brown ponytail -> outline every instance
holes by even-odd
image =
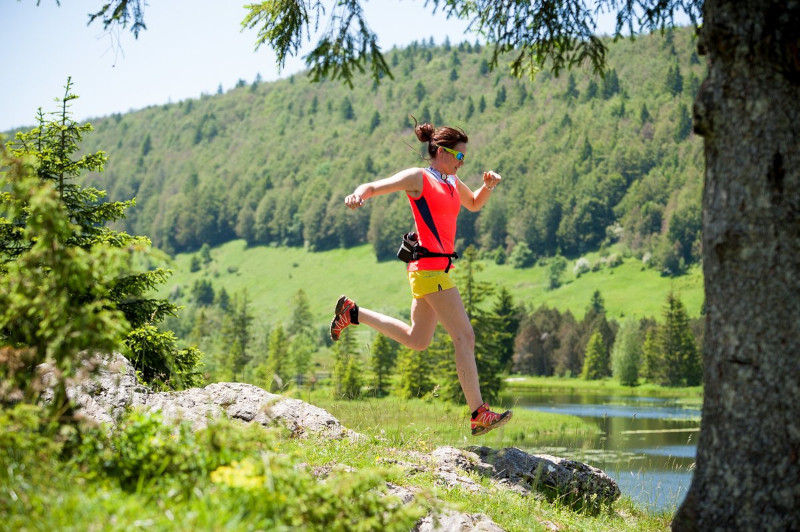
[[[435,128],[432,124],[428,123],[419,124],[414,116],[410,115],[415,124],[414,130],[417,137],[422,143],[427,142],[428,146],[427,150],[428,154],[431,158],[435,157],[437,150],[439,146],[454,148],[459,142],[468,143],[468,138],[465,132],[459,128],[453,128],[446,126]]]

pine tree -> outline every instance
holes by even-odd
[[[500,348],[498,355],[500,366],[502,370],[509,370],[511,365],[514,352],[514,341],[520,323],[519,310],[516,308],[512,294],[505,285],[501,286],[492,310],[493,315],[497,318],[500,330],[506,334],[499,340]]]
[[[495,97],[494,106],[499,109],[505,103],[507,98],[507,94],[505,86],[501,86],[498,90]]]
[[[97,291],[104,292],[132,327],[127,340],[119,346],[127,355],[145,381],[175,387],[199,385],[202,380],[196,369],[199,354],[195,348],[179,349],[173,332],[159,330],[156,326],[169,316],[176,316],[178,307],[165,300],[145,296],[165,281],[171,273],[163,267],[141,272],[136,265],[147,261],[151,254],[149,239],[113,230],[108,226],[124,218],[126,209],[134,204],[133,200],[118,202],[104,202],[105,192],[92,187],[84,187],[73,182],[85,173],[102,171],[107,158],[102,151],[84,154],[76,159],[84,134],[94,130],[90,124],[80,125],[71,118],[70,105],[78,97],[71,92],[73,83],[68,79],[59,110],[49,122],[40,109],[37,116],[38,126],[29,132],[16,134],[16,140],[8,144],[10,155],[16,158],[31,158],[34,162],[35,172],[41,184],[50,186],[57,192],[60,203],[75,228],[64,235],[63,246],[88,251],[97,246],[129,250],[124,270],[117,277],[105,279],[103,288],[90,286],[74,287],[69,293],[76,303],[89,304]],[[9,263],[34,246],[34,241],[25,235],[25,229],[31,222],[27,207],[23,207],[9,220],[0,217],[0,275]]]
[[[676,123],[675,132],[673,137],[676,142],[679,142],[689,137],[693,126],[692,118],[686,105],[682,104],[678,106],[677,113],[678,114]]]
[[[387,391],[387,382],[390,375],[395,366],[397,357],[398,344],[390,340],[382,334],[378,334],[372,344],[371,355],[371,368],[375,376],[375,393],[379,396],[385,395]]]
[[[143,157],[148,155],[152,148],[152,143],[150,134],[148,133],[143,142],[141,154]]]
[[[640,114],[639,119],[640,119],[640,123],[644,124],[645,123],[652,120],[652,117],[645,103],[642,103],[642,106],[640,110]]]
[[[362,376],[363,371],[361,367],[360,361],[358,356],[354,355],[347,360],[347,362],[342,379],[342,397],[351,400],[361,398]]]
[[[588,83],[582,99],[585,101],[588,101],[596,97],[599,91],[598,85],[594,79],[590,79]]]
[[[453,344],[449,336],[442,326],[437,326],[430,346],[426,352],[428,361],[432,368],[432,372],[435,376],[435,380],[433,390],[440,399],[464,405],[466,401],[459,379],[455,363],[455,352]]]
[[[314,325],[314,320],[307,294],[301,287],[295,294],[292,300],[292,316],[290,322],[290,335],[294,336],[301,333],[313,335]]]
[[[227,312],[230,308],[230,297],[224,287],[220,288],[215,297],[215,302],[216,306],[221,310]]]
[[[596,315],[603,314],[605,313],[604,298],[599,290],[595,290],[592,295],[592,296],[587,313],[593,313]]]
[[[665,83],[667,91],[673,96],[679,95],[683,90],[683,77],[681,73],[677,63],[669,67]]]
[[[603,79],[602,94],[604,99],[608,100],[620,91],[619,81],[618,76],[615,69],[609,69],[605,74]]]
[[[397,385],[394,391],[397,396],[404,398],[408,398],[421,397],[433,390],[434,383],[431,377],[431,362],[426,351],[416,351],[409,349],[402,349],[398,356],[396,369],[397,379]]]
[[[683,385],[693,386],[701,384],[702,374],[701,361],[697,349],[695,339],[690,327],[689,320],[684,304],[674,293],[670,292],[667,297],[667,304],[664,311],[665,322],[660,332],[660,344],[667,363],[667,382],[671,385]]]
[[[416,97],[418,103],[421,103],[425,96],[427,92],[424,85],[422,81],[418,81],[414,89],[414,93]]]
[[[380,113],[376,110],[373,114],[371,119],[370,124],[369,132],[371,133],[380,125],[381,121]]]
[[[335,356],[333,372],[333,397],[337,399],[345,398],[348,391],[346,379],[348,378],[347,374],[351,358],[357,355],[357,345],[352,326],[343,330],[338,341],[334,344],[333,349]]]
[[[469,96],[467,100],[467,106],[465,119],[468,120],[471,118],[475,111],[475,106],[471,96]]]
[[[455,274],[466,312],[470,320],[475,336],[475,358],[478,371],[481,391],[484,398],[488,403],[497,399],[502,387],[500,354],[509,334],[502,329],[502,324],[498,318],[480,307],[481,302],[487,297],[494,293],[494,286],[490,283],[477,280],[476,274],[483,269],[477,261],[477,252],[473,246],[468,246],[460,260],[459,267]]]
[[[231,359],[234,378],[243,379],[245,368],[249,363],[252,357],[250,351],[252,331],[252,323],[254,319],[249,309],[249,300],[246,290],[239,294],[234,295],[231,310],[228,314],[222,332],[226,344],[231,346],[229,355]]]
[[[0,146],[0,211],[11,220],[26,219],[26,224],[15,234],[24,249],[8,262],[0,273],[0,347],[4,360],[0,367],[0,404],[25,400],[36,403],[41,376],[36,368],[48,361],[53,365],[54,392],[49,409],[56,418],[68,414],[66,388],[67,380],[86,367],[85,363],[97,353],[109,353],[118,348],[130,328],[124,316],[117,308],[109,289],[110,281],[126,270],[123,251],[100,244],[85,249],[64,244],[74,238],[76,229],[60,195],[55,188],[35,176],[23,159],[9,156],[4,146]],[[77,291],[83,298],[73,297]]]
[[[265,384],[265,388],[274,391],[279,391],[285,388],[289,382],[286,378],[288,374],[288,369],[287,365],[289,356],[289,347],[288,338],[282,325],[278,324],[273,330],[269,337],[267,359],[260,372],[259,377]]]
[[[614,343],[615,334],[614,330],[606,317],[606,313],[604,300],[599,290],[596,290],[593,294],[583,319],[580,325],[581,333],[579,344],[579,349],[581,354],[585,355],[592,335],[596,332],[600,332],[603,342],[604,348],[602,360],[599,365],[602,369],[603,377],[611,375],[610,358],[611,360],[611,350]]]
[[[648,379],[663,385],[672,386],[693,386],[701,384],[702,374],[701,361],[691,329],[685,307],[678,297],[673,292],[669,292],[664,310],[664,322],[656,327],[654,331],[649,333],[643,349],[646,375]]]
[[[598,332],[593,333],[589,341],[584,359],[583,370],[581,376],[587,380],[596,380],[604,377],[607,371],[605,348],[602,333]]]
[[[569,101],[575,99],[579,98],[579,91],[577,90],[577,86],[573,72],[568,76],[567,85],[564,95],[564,98]]]
[[[349,97],[345,97],[342,103],[340,108],[341,116],[344,120],[355,120],[355,114],[354,109]]]
[[[657,341],[656,336],[658,327],[650,328],[646,333],[645,340],[642,346],[642,376],[649,381],[654,382],[662,382],[661,376],[664,372],[663,367],[663,361],[660,350],[657,345]]]
[[[311,367],[311,362],[313,354],[317,349],[310,335],[306,334],[296,334],[291,339],[289,347],[289,362],[290,372],[286,373],[293,375],[297,384],[302,385]]]

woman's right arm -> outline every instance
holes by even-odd
[[[345,197],[345,203],[350,209],[355,209],[363,205],[364,200],[376,196],[399,191],[404,191],[413,197],[419,196],[422,190],[423,182],[423,176],[422,169],[418,168],[409,168],[389,177],[380,180],[359,185],[352,194]]]

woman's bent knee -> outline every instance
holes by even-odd
[[[427,349],[431,343],[430,339],[426,340],[422,339],[412,339],[405,345],[410,349],[417,351],[423,351]]]

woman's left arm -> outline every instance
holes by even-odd
[[[488,171],[483,173],[483,183],[481,187],[473,191],[459,179],[457,183],[460,198],[462,206],[473,212],[480,210],[488,200],[491,195],[493,190],[502,179],[500,175],[493,171]]]

